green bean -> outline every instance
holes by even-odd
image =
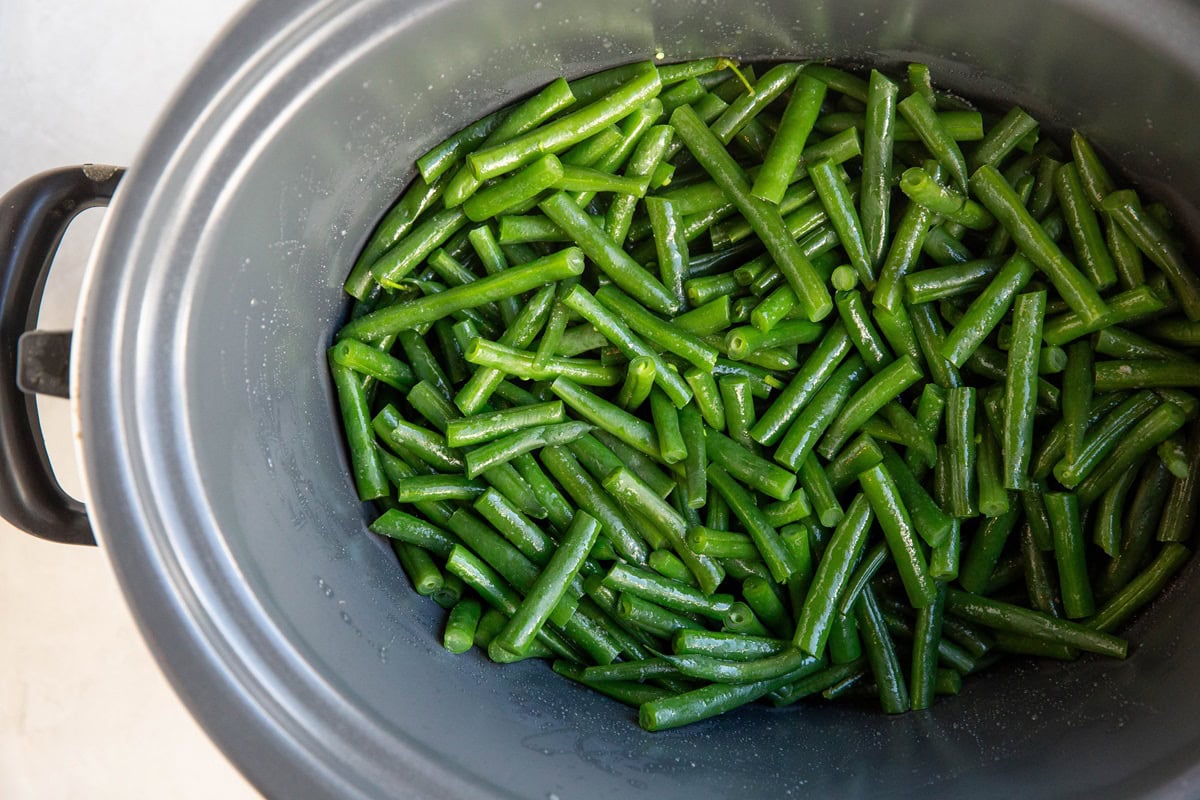
[[[1189,456],[1186,443],[1181,435],[1174,435],[1160,444],[1157,448],[1157,456],[1177,478],[1186,478],[1189,471]]]
[[[566,231],[588,257],[619,287],[653,310],[669,314],[679,310],[677,301],[660,282],[635,261],[590,217],[565,193],[559,192],[539,202],[539,207],[549,218]]]
[[[1186,421],[1185,413],[1172,403],[1163,403],[1140,420],[1093,471],[1077,485],[1076,490],[1081,505],[1086,506],[1098,499],[1121,475],[1124,471],[1131,468],[1141,456],[1178,431]]]
[[[555,401],[523,406],[449,420],[446,429],[447,443],[453,447],[464,447],[486,442],[528,427],[562,422],[566,419],[561,401]]]
[[[624,174],[630,177],[651,176],[662,163],[663,159],[671,145],[674,132],[669,125],[655,125],[647,130],[639,140],[627,163]],[[604,227],[605,231],[618,246],[622,246],[627,236],[638,199],[630,195],[617,195],[611,202],[606,213]]]
[[[760,554],[753,541],[747,534],[713,529],[703,526],[689,528],[686,539],[689,546],[699,554],[722,559],[744,559],[757,560]]]
[[[1171,577],[1180,570],[1190,557],[1191,551],[1183,545],[1172,542],[1166,544],[1146,569],[1110,598],[1086,624],[1092,629],[1107,633],[1114,630],[1158,595]]]
[[[716,620],[721,620],[734,602],[732,596],[724,594],[706,594],[699,589],[687,586],[663,577],[653,572],[618,563],[613,565],[603,580],[606,586],[623,594],[630,594],[680,613],[692,613]]]
[[[1063,383],[1062,408],[1065,433],[1064,457],[1069,464],[1078,460],[1085,442],[1093,398],[1093,357],[1091,345],[1085,340],[1072,342],[1067,351],[1068,361]]]
[[[754,701],[776,690],[800,680],[821,668],[824,663],[816,659],[808,659],[792,672],[769,679],[747,684],[733,684],[715,683],[678,695],[644,703],[639,710],[639,725],[647,731],[658,731],[681,726],[720,714]]]
[[[819,563],[803,604],[797,616],[797,623],[793,641],[797,647],[814,656],[819,656],[824,652],[840,597],[843,593],[865,544],[873,517],[870,505],[865,495],[859,494],[853,500],[835,531]]]
[[[565,178],[565,168],[554,154],[547,154],[510,176],[476,192],[462,204],[463,213],[473,222],[482,222],[500,214],[505,211],[533,199],[546,189],[553,187],[561,189]]]
[[[428,553],[420,547],[401,541],[393,541],[392,545],[402,569],[410,580],[415,591],[422,596],[434,596],[444,585],[443,575]]]
[[[473,645],[478,624],[482,614],[482,606],[477,600],[462,600],[455,604],[450,611],[443,633],[443,647],[452,653],[459,654],[467,652]]]
[[[514,375],[522,379],[539,380],[569,379],[583,385],[594,386],[613,386],[621,381],[621,370],[594,360],[566,358],[550,358],[540,367],[536,361],[536,354],[507,347],[499,343],[477,338],[472,341],[465,354],[466,360],[470,363],[483,367],[497,370],[500,375]]]
[[[1168,496],[1160,525],[1157,534],[1158,541],[1168,542],[1183,542],[1188,540],[1194,532],[1200,498],[1200,445],[1199,431],[1194,424],[1189,433],[1188,442],[1191,448],[1187,454],[1185,464],[1186,470],[1182,478],[1177,474]]]
[[[863,592],[855,608],[855,614],[862,637],[867,660],[875,677],[882,709],[886,713],[893,714],[906,712],[910,707],[910,699],[892,639],[883,616],[872,590],[868,587]]]
[[[626,373],[625,379],[617,399],[616,404],[627,410],[632,410],[642,405],[648,397],[653,386],[656,373],[656,367],[653,358],[646,356],[636,356],[630,360]]]
[[[1076,488],[1117,445],[1126,434],[1147,414],[1159,404],[1159,400],[1153,393],[1143,390],[1127,398],[1094,426],[1090,428],[1077,458],[1071,461],[1064,457],[1055,467],[1055,477],[1068,489]]]
[[[850,190],[839,177],[837,167],[827,158],[808,165],[808,172],[825,211],[842,245],[865,287],[873,289],[876,283],[876,269],[870,260],[862,225],[853,204]]]
[[[581,274],[583,267],[583,253],[576,248],[568,248],[537,260],[473,282],[409,302],[383,308],[347,323],[339,333],[339,338],[358,338],[368,342],[439,319],[457,311],[514,296],[559,279]]]
[[[784,225],[782,218],[774,207],[751,195],[746,176],[690,106],[681,106],[671,114],[671,124],[697,160],[729,196],[756,232],[795,292],[809,319],[818,321],[832,312],[832,302],[821,280]]]
[[[656,387],[651,393],[650,399],[651,415],[658,438],[663,461],[668,464],[681,463],[688,455],[688,447],[684,439],[680,425],[679,412],[666,394]]]
[[[646,563],[656,572],[664,577],[695,587],[697,585],[696,581],[682,561],[675,554],[668,550],[662,549],[652,551]]]
[[[958,579],[963,588],[972,593],[979,594],[985,591],[1007,542],[1020,514],[1020,509],[1014,504],[1010,504],[1009,509],[1001,514],[985,519],[977,530],[963,559]]]
[[[1090,616],[1095,609],[1093,592],[1088,579],[1084,537],[1079,515],[1079,501],[1075,495],[1067,493],[1049,493],[1044,496],[1054,538],[1054,549],[1060,582],[1063,606],[1067,617],[1075,619]]]
[[[1009,489],[1024,489],[1028,484],[1029,466],[1032,458],[1034,409],[1036,404],[1037,358],[1041,345],[1041,330],[1047,293],[1041,291],[1019,295],[1014,304],[1014,327],[1013,342],[1010,348],[1005,388],[1005,407],[1002,446],[1004,465],[1004,486]]]
[[[941,641],[944,611],[945,584],[941,583],[932,602],[918,612],[914,634],[914,641],[912,659],[912,670],[909,689],[911,708],[917,710],[929,708],[933,704],[938,670],[938,646]]]
[[[919,257],[933,217],[928,209],[916,203],[910,202],[901,218],[881,267],[873,298],[874,305],[895,313],[902,305],[905,276],[911,271]]]
[[[518,608],[521,600],[520,595],[507,584],[502,577],[483,561],[462,546],[455,545],[446,563],[446,569],[460,578],[491,606],[507,616],[511,616]],[[537,634],[538,640],[560,656],[573,659],[576,657],[572,649],[561,637],[544,629]]]
[[[701,370],[711,370],[718,356],[716,349],[705,345],[700,339],[670,323],[664,321],[645,309],[636,301],[611,286],[604,286],[597,291],[595,297],[635,331],[648,339],[653,340],[657,346],[674,353],[685,359]]]
[[[947,266],[927,269],[907,275],[904,282],[906,302],[912,305],[970,293],[988,286],[997,275],[1001,267],[1000,261],[993,258],[986,258]]]
[[[366,299],[373,288],[379,288],[371,269],[381,256],[407,235],[423,213],[441,197],[449,178],[431,177],[417,177],[376,227],[343,285],[346,292],[360,301]]]
[[[1120,226],[1124,232],[1150,260],[1164,272],[1174,290],[1175,298],[1180,302],[1187,317],[1193,322],[1200,321],[1200,279],[1185,262],[1173,243],[1170,235],[1153,217],[1142,210],[1136,194],[1130,190],[1122,190],[1111,193],[1103,201],[1100,209],[1110,215]]]
[[[987,133],[975,148],[970,160],[971,169],[976,170],[985,165],[994,168],[1021,142],[1037,131],[1038,123],[1022,109],[1014,106]]]
[[[844,512],[828,479],[816,456],[811,453],[800,466],[798,473],[798,481],[805,490],[810,499],[817,517],[823,526],[834,526],[842,517]]]
[[[748,491],[717,463],[709,465],[708,474],[709,482],[720,494],[740,521],[758,549],[760,555],[777,582],[784,583],[796,570],[791,561],[790,554],[784,546],[777,532],[756,504],[753,495]]]
[[[839,315],[855,347],[871,371],[877,373],[894,360],[885,341],[879,333],[870,317],[861,293],[855,290],[838,293],[835,300]]]
[[[362,375],[371,377],[400,391],[408,391],[417,381],[410,366],[388,354],[354,339],[341,339],[330,348],[329,357],[333,363],[349,368]]]
[[[1101,496],[1094,513],[1093,542],[1112,558],[1117,558],[1120,554],[1123,520],[1127,498],[1141,470],[1137,469],[1130,469]]]
[[[974,230],[987,230],[993,227],[995,221],[991,214],[981,205],[962,194],[940,184],[930,174],[920,167],[906,169],[900,180],[900,188],[912,201],[920,204],[941,217]]]
[[[903,356],[884,368],[865,383],[847,400],[817,446],[816,451],[826,458],[831,458],[860,427],[863,423],[919,379],[923,373],[917,363],[907,356]]]
[[[975,350],[988,336],[1007,312],[1015,296],[1030,280],[1034,271],[1034,264],[1022,255],[1014,255],[1004,265],[988,287],[973,300],[961,320],[947,336],[940,350],[941,354],[956,367],[961,367]]]
[[[948,461],[945,466],[947,470],[949,495],[947,504],[952,515],[961,519],[973,516],[977,513],[977,498],[976,465],[977,451],[975,434],[976,426],[976,390],[972,387],[956,387],[948,390],[945,418]]]
[[[539,528],[509,499],[493,488],[488,487],[475,501],[472,507],[523,555],[536,564],[544,566],[551,556],[554,546],[553,541]]]
[[[869,81],[862,166],[862,185],[859,208],[867,261],[872,275],[877,273],[883,262],[888,238],[893,154],[898,86],[877,70],[872,70]]]
[[[1075,163],[1067,163],[1058,169],[1055,180],[1055,190],[1075,251],[1079,257],[1084,272],[1097,288],[1104,289],[1117,284],[1116,267],[1106,245],[1100,223],[1083,187],[1080,171]]]
[[[788,385],[768,408],[750,431],[755,441],[768,445],[778,442],[788,426],[837,370],[851,347],[851,342],[843,324],[834,323]],[[725,427],[707,419],[710,426],[717,428]]]
[[[906,509],[911,515],[912,524],[916,531],[930,547],[937,547],[943,543],[953,527],[953,519],[942,511],[938,505],[916,478],[905,463],[891,447],[882,444],[879,448],[882,456],[881,464],[895,484],[901,501]]]
[[[409,544],[443,557],[447,556],[457,540],[456,536],[435,525],[394,508],[387,511],[368,526],[372,532]]]
[[[583,469],[567,449],[560,447],[550,447],[542,451],[540,455],[542,462],[579,508],[600,521],[603,534],[609,538],[622,556],[631,562],[644,563],[648,552],[642,536],[635,530],[617,505]]]
[[[947,612],[1000,631],[1029,636],[1048,642],[1063,644],[1086,651],[1122,659],[1126,657],[1129,644],[1124,640],[1108,634],[1095,631],[1078,623],[1054,618],[1046,614],[988,598],[949,588],[947,595],[946,608]]]
[[[796,475],[767,461],[728,437],[715,430],[708,430],[703,434],[709,457],[713,462],[727,470],[731,475],[752,488],[778,500],[783,501],[792,496],[796,481]]]
[[[377,435],[392,448],[412,453],[422,461],[439,470],[448,472],[461,471],[464,467],[464,463],[460,455],[447,445],[444,437],[433,431],[412,424],[402,419],[394,407],[388,405],[372,420],[372,425]]]
[[[635,449],[655,459],[661,458],[657,436],[652,426],[613,404],[606,401],[567,378],[561,377],[555,379],[550,388],[568,406],[585,419]]]
[[[966,228],[949,221],[937,221],[927,232],[922,242],[922,251],[937,264],[943,266],[953,263],[973,260],[975,256],[970,248],[961,241]]]
[[[1073,312],[1065,313],[1047,321],[1045,328],[1045,339],[1049,344],[1062,345],[1107,326],[1138,320],[1155,314],[1166,307],[1164,300],[1149,286],[1143,285],[1111,297],[1108,301],[1109,312],[1098,320],[1088,323]]]
[[[657,70],[649,62],[641,65],[628,81],[603,97],[576,110],[569,112],[550,123],[536,127],[504,143],[480,150],[467,156],[467,162],[478,180],[486,180],[528,163],[540,153],[559,152],[585,139],[627,115],[643,103],[658,94],[661,86]]]
[[[524,599],[496,640],[504,647],[515,653],[523,654],[534,640],[537,633],[550,617],[554,609],[566,595],[568,587],[574,579],[595,542],[601,528],[600,523],[585,512],[579,512],[548,562],[526,594]]]
[[[826,84],[802,72],[796,77],[791,96],[774,138],[752,187],[752,194],[768,202],[780,203],[820,111],[826,92]]]
[[[1024,208],[1016,194],[993,166],[982,166],[971,176],[970,185],[973,192],[1008,232],[1025,257],[1036,264],[1046,275],[1069,307],[1085,321],[1090,323],[1102,318],[1108,309],[1096,289],[1062,253],[1042,228]]]
[[[677,631],[687,629],[703,629],[702,625],[690,617],[676,613],[645,599],[622,591],[619,596],[616,612],[618,620],[659,638],[669,638]]]
[[[968,173],[966,161],[943,115],[939,115],[925,97],[919,93],[913,93],[898,104],[897,109],[929,151],[946,170],[955,181],[962,192],[966,194]]]
[[[1112,358],[1136,360],[1189,361],[1193,359],[1178,350],[1158,343],[1148,338],[1115,325],[1097,331],[1095,339],[1095,352]]]
[[[725,415],[726,429],[732,439],[749,447],[755,446],[748,434],[754,423],[754,412],[751,385],[747,376],[735,374],[727,374],[720,377],[717,382]]]
[[[1132,388],[1193,387],[1200,387],[1200,373],[1193,362],[1166,362],[1135,360],[1114,360],[1097,362],[1094,368],[1095,385],[1096,391],[1115,391]]]
[[[626,510],[636,510],[645,515],[656,525],[658,531],[685,564],[696,579],[701,590],[710,595],[723,579],[723,571],[713,559],[696,554],[686,543],[687,524],[684,519],[668,504],[660,498],[642,481],[626,469],[618,469],[602,481],[605,490]]]
[[[773,456],[775,461],[792,470],[798,470],[800,466],[811,454],[843,408],[847,407],[847,402],[853,392],[867,381],[869,372],[860,356],[854,355],[845,360],[824,383],[812,398],[795,417],[779,444]]]
[[[963,385],[963,381],[956,366],[946,359],[941,352],[946,338],[941,319],[933,304],[918,304],[908,308],[908,313],[924,362],[928,367],[931,379],[944,390]],[[1002,368],[997,374],[1003,376]]]
[[[369,500],[386,496],[389,492],[388,483],[374,438],[367,397],[360,376],[350,368],[337,364],[332,347],[329,353],[331,374],[335,385],[354,476],[357,494],[360,500]]]
[[[467,478],[473,478],[496,465],[505,463],[522,454],[544,447],[567,444],[590,432],[593,427],[587,423],[571,421],[556,424],[532,426],[490,441],[468,452],[465,458]]]
[[[883,464],[879,464],[860,474],[859,481],[866,496],[882,529],[911,605],[920,609],[932,601],[933,587],[925,557],[917,542],[915,530],[895,482]]]

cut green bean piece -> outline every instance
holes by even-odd
[[[861,494],[855,497],[835,531],[818,565],[812,582],[798,616],[796,629],[793,639],[796,646],[815,656],[820,656],[824,651],[838,606],[838,599],[843,592],[865,544],[873,518],[871,507],[866,497]]]
[[[1029,636],[1048,642],[1063,644],[1085,651],[1122,659],[1128,654],[1128,641],[1111,635],[1095,631],[1078,623],[1057,619],[1048,615],[997,600],[952,589],[947,592],[946,612],[999,631]]]
[[[742,215],[748,220],[787,279],[810,320],[819,322],[833,310],[832,300],[812,265],[787,230],[776,208],[752,195],[744,173],[690,106],[681,106],[672,113],[671,124],[697,160],[730,197]]]
[[[970,185],[973,192],[1008,232],[1023,254],[1045,273],[1068,306],[1086,322],[1093,322],[1103,317],[1108,309],[1097,290],[1069,260],[1024,207],[1015,192],[993,166],[982,166],[971,176]]]
[[[934,595],[934,584],[930,576],[926,558],[917,540],[917,535],[894,480],[883,464],[879,464],[860,474],[859,482],[883,531],[910,604],[915,608],[921,608],[932,602]]]
[[[1041,331],[1047,294],[1042,291],[1018,295],[1014,304],[1014,332],[1009,354],[1005,388],[1004,421],[1002,448],[1004,459],[1004,486],[1009,489],[1019,490],[1028,487],[1029,467],[1032,459],[1034,414],[1035,410],[1038,354],[1041,346]]]
[[[964,194],[967,190],[968,173],[966,161],[952,133],[942,116],[936,113],[932,105],[924,95],[915,91],[898,104],[897,109],[919,137],[931,154],[949,173]]]

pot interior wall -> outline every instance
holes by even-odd
[[[298,676],[293,684],[272,687],[272,715],[296,742],[316,741],[350,772],[359,791],[399,791],[406,784],[431,793],[450,776],[506,796],[545,797],[784,796],[922,795],[992,797],[1115,796],[1162,789],[1187,771],[1200,748],[1200,697],[1192,687],[1200,668],[1200,642],[1188,611],[1200,598],[1197,585],[1178,587],[1130,632],[1138,646],[1131,660],[1005,667],[968,682],[961,697],[941,700],[933,712],[886,718],[874,712],[813,706],[777,711],[755,708],[685,730],[651,735],[637,729],[633,712],[568,684],[539,663],[496,668],[475,654],[455,657],[439,647],[441,610],[413,593],[385,543],[365,532],[370,513],[354,500],[324,362],[324,349],[349,308],[338,286],[373,225],[410,178],[413,159],[445,135],[562,73],[572,77],[662,51],[670,61],[722,52],[746,58],[832,58],[873,63],[928,60],[938,81],[975,96],[1016,99],[1054,126],[1078,126],[1149,185],[1170,184],[1172,205],[1190,223],[1200,191],[1200,171],[1190,151],[1200,94],[1195,61],[1177,42],[1173,14],[1194,24],[1185,7],[1155,2],[1122,12],[1105,3],[1018,0],[1012,3],[747,2],[734,4],[625,0],[615,3],[450,1],[418,6],[392,3],[324,4],[271,45],[279,55],[244,73],[197,130],[212,137],[193,177],[179,177],[175,228],[181,243],[146,283],[147,325],[160,324],[170,347],[138,346],[138,376],[177,376],[145,403],[179,402],[175,439],[194,467],[205,518],[192,533],[167,533],[171,540],[208,539],[254,612],[219,619],[214,635],[274,653],[246,669],[287,662]]]

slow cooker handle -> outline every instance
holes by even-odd
[[[89,164],[49,171],[26,180],[0,199],[0,515],[13,525],[43,539],[63,543],[96,544],[83,505],[69,496],[57,482],[46,453],[34,394],[25,394],[19,386],[22,371],[28,385],[32,373],[65,375],[65,364],[51,364],[57,348],[45,346],[48,334],[33,331],[21,349],[26,363],[23,371],[17,343],[34,327],[48,271],[64,234],[72,219],[84,209],[108,204],[124,171],[120,168]],[[33,358],[40,359],[39,370],[31,370]],[[65,361],[65,352],[59,347],[57,357]]]

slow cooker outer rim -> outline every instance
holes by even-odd
[[[85,304],[81,307],[75,355],[75,402],[90,514],[141,627],[172,683],[216,741],[256,784],[285,796],[314,796],[314,792],[343,797],[358,794],[358,787],[345,784],[334,769],[319,769],[294,740],[285,739],[269,713],[251,705],[262,698],[246,688],[250,672],[237,679],[207,643],[216,632],[195,624],[198,609],[190,606],[171,588],[189,580],[186,574],[167,565],[174,557],[144,524],[153,511],[143,486],[128,472],[130,455],[123,452],[125,429],[120,400],[127,390],[116,382],[117,373],[96,366],[118,363],[120,350],[118,317],[128,297],[124,280],[112,280],[140,243],[127,237],[138,231],[140,215],[155,203],[157,177],[175,168],[176,145],[191,135],[192,123],[206,112],[217,89],[237,76],[239,65],[261,54],[262,48],[321,9],[339,5],[336,1],[301,4],[262,0],[239,16],[177,98],[129,177],[110,215],[101,250],[89,273]],[[1160,788],[1163,797],[1196,783],[1200,765]],[[442,794],[436,778],[421,791]]]

